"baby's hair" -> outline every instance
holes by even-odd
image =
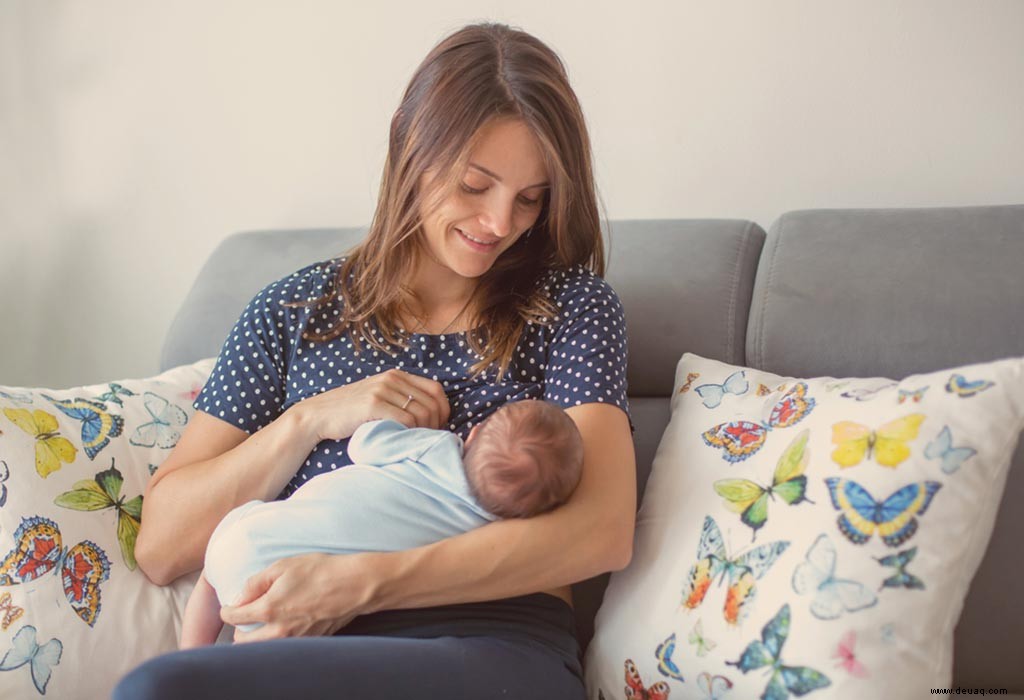
[[[472,494],[484,509],[502,518],[528,517],[548,511],[566,501],[576,487],[582,474],[583,442],[574,421],[557,405],[542,400],[523,400],[506,404],[480,424],[474,437],[467,446],[464,456],[465,470]]]

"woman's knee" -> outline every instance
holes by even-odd
[[[128,673],[119,681],[112,694],[112,700],[164,700],[179,699],[200,691],[200,696],[210,691],[209,680],[203,670],[206,657],[201,648],[193,651],[174,652],[153,658],[143,663]]]

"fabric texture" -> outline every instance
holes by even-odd
[[[579,266],[571,270],[552,272],[545,286],[561,313],[551,326],[531,324],[524,331],[508,373],[499,383],[490,372],[471,380],[468,369],[477,361],[462,332],[437,335],[413,334],[408,347],[392,356],[369,347],[356,354],[347,333],[327,343],[306,342],[299,337],[311,315],[316,326],[324,329],[335,315],[336,307],[283,307],[281,301],[309,301],[325,295],[336,275],[341,258],[310,265],[262,289],[247,306],[225,342],[210,379],[193,406],[254,434],[295,403],[317,394],[395,368],[435,379],[444,387],[452,409],[447,429],[465,439],[472,428],[508,401],[541,398],[566,408],[592,402],[610,403],[628,413],[626,374],[627,350],[623,309],[613,289],[603,280]],[[311,477],[352,463],[346,440],[320,442],[278,498],[287,497]]]
[[[177,647],[181,612],[197,576],[185,576],[165,588],[151,584],[135,562],[134,547],[141,516],[142,496],[151,475],[170,453],[193,412],[190,404],[210,374],[213,358],[148,378],[58,390],[0,387],[0,596],[0,697],[98,698],[107,697],[119,676],[144,660]]]
[[[373,698],[377,700],[405,700],[409,698],[442,698],[454,700],[582,700],[584,694],[571,608],[562,600],[543,593],[500,601],[392,611],[360,617],[334,637],[291,638],[233,646],[218,646],[175,653],[153,659],[125,677],[114,692],[112,700],[156,700],[189,697],[214,697],[229,700],[277,700],[281,698]]]
[[[677,367],[670,422],[657,453],[638,518],[633,560],[627,569],[612,575],[585,663],[589,698],[618,697],[624,690],[654,698],[730,692],[732,697],[783,697],[808,694],[823,698],[910,697],[951,682],[953,629],[991,533],[1010,462],[1024,422],[1024,358],[1013,358],[906,377],[898,382],[885,379],[793,379],[686,354]]]
[[[344,554],[366,551],[393,551],[410,549],[469,531],[496,519],[472,498],[462,463],[462,439],[447,431],[406,427],[390,419],[366,422],[354,432],[348,447],[355,464],[311,479],[286,500],[267,503],[255,499],[232,510],[218,524],[207,545],[204,574],[223,605],[235,604],[248,579],[280,559],[312,552]],[[246,631],[258,628],[258,624],[238,626]]]

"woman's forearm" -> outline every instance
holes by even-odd
[[[234,507],[255,499],[267,501],[276,498],[315,446],[316,438],[304,427],[302,415],[290,409],[267,426],[217,457],[176,466],[162,473],[158,471],[147,488],[143,502],[142,524],[136,544],[136,557],[142,570],[156,583],[164,585],[184,574],[201,568],[207,543],[218,522]]]

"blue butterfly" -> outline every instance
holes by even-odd
[[[4,391],[0,391],[0,397],[24,404],[30,404],[34,402],[31,394],[26,392],[10,393]]]
[[[909,484],[899,489],[882,502],[876,501],[869,492],[854,481],[833,477],[825,480],[835,509],[841,511],[837,522],[841,532],[854,544],[865,544],[877,530],[884,543],[891,547],[897,547],[909,539],[916,533],[918,525],[916,516],[924,514],[935,494],[942,486],[939,482],[929,481]]]
[[[917,547],[876,559],[882,566],[896,567],[898,572],[884,580],[880,589],[885,587],[924,590],[926,586],[921,579],[909,573],[905,569],[917,554]]]
[[[790,632],[790,606],[786,603],[773,618],[762,628],[761,641],[753,641],[746,648],[737,662],[725,662],[740,669],[743,673],[769,666],[772,672],[764,693],[760,697],[764,700],[785,700],[791,693],[800,696],[831,685],[830,679],[819,671],[803,666],[787,666],[782,663],[781,652]]]
[[[745,377],[745,371],[741,370],[732,374],[721,384],[704,384],[696,387],[695,391],[702,398],[702,402],[705,407],[713,409],[718,407],[726,394],[742,395],[748,391],[749,385]]]
[[[963,376],[959,374],[953,374],[948,381],[945,388],[947,392],[955,394],[963,398],[967,398],[975,395],[993,386],[994,382],[983,380],[969,381]]]
[[[24,665],[29,664],[34,685],[40,694],[45,694],[46,688],[51,676],[53,667],[59,664],[62,655],[63,645],[58,639],[52,639],[40,646],[36,640],[36,628],[30,625],[24,625],[13,638],[12,647],[0,661],[0,671],[8,671],[16,669]]]
[[[922,400],[929,387],[926,386],[916,390],[910,390],[898,389],[898,403],[901,404],[908,400],[912,400],[913,402],[918,403]]]
[[[169,402],[162,397],[147,391],[144,395],[144,405],[153,420],[142,425],[135,430],[129,441],[133,445],[144,447],[151,447],[155,446],[165,449],[173,448],[181,437],[178,428],[185,426],[188,420],[186,412],[178,406]]]
[[[111,390],[97,397],[95,400],[106,403],[115,403],[119,406],[123,407],[123,402],[118,395],[129,396],[134,396],[137,394],[117,383],[107,383]]]
[[[810,609],[812,614],[819,619],[837,619],[844,611],[852,612],[877,605],[877,596],[863,584],[851,580],[835,578],[835,573],[837,556],[835,547],[826,534],[821,534],[806,554],[806,561],[798,565],[794,571],[792,579],[792,586],[795,592],[801,595],[811,592],[814,596]]]
[[[82,422],[81,437],[83,447],[88,457],[92,459],[109,443],[111,438],[119,436],[122,432],[124,425],[124,419],[120,416],[108,413],[106,406],[102,403],[86,399],[77,399],[59,400],[44,396],[48,400],[67,416]]]
[[[658,667],[659,672],[668,677],[684,683],[684,679],[678,666],[671,658],[674,653],[676,645],[676,636],[673,632],[666,640],[658,645],[655,652],[655,655],[659,662]]]
[[[948,426],[945,426],[936,438],[927,445],[924,453],[926,458],[931,460],[941,459],[943,473],[951,474],[958,470],[965,461],[977,454],[975,449],[968,447],[952,447],[952,437]]]

